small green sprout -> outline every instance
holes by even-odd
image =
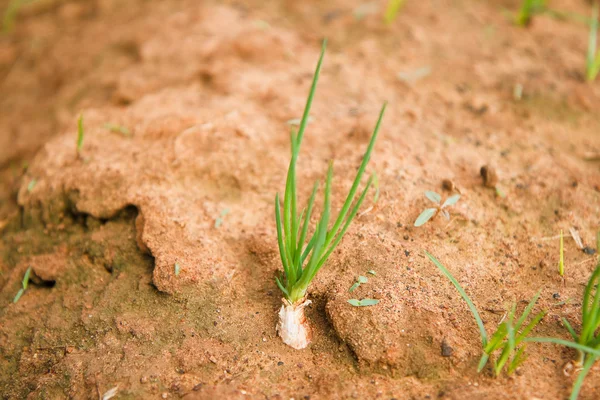
[[[560,234],[560,250],[559,269],[559,273],[562,278],[564,275],[564,247],[563,232],[561,229]]]
[[[78,120],[78,126],[77,147],[77,153],[80,157],[83,145],[84,137],[83,116],[81,113]]]
[[[37,183],[37,180],[32,178],[27,187],[27,192],[30,193],[32,192]]]
[[[405,0],[388,0],[388,2],[384,16],[384,22],[389,25],[390,24],[394,21],[405,2]]]
[[[105,123],[104,128],[114,133],[119,133],[127,137],[131,137],[132,136],[130,131],[127,127],[110,123]]]
[[[349,292],[352,292],[357,289],[360,285],[368,282],[368,278],[364,276],[359,276],[356,282],[349,288]]]
[[[600,71],[600,54],[597,49],[598,20],[599,10],[599,5],[598,1],[594,1],[592,12],[592,18],[590,22],[590,28],[586,61],[586,77],[589,82],[594,81]]]
[[[219,217],[215,220],[215,228],[219,228],[222,225],[224,217],[229,213],[229,209],[225,208],[227,209],[222,210]]]
[[[31,267],[29,267],[26,271],[23,278],[22,282],[22,286],[13,300],[13,303],[17,303],[17,302],[21,297],[27,288],[28,287],[29,279],[31,271]]]
[[[438,193],[431,191],[426,191],[425,196],[434,203],[438,205],[433,208],[427,208],[419,215],[414,224],[415,228],[423,225],[437,213],[440,212],[445,218],[449,220],[450,216],[448,212],[445,208],[453,205],[457,203],[460,198],[459,194],[452,195],[445,200],[443,204],[441,202],[441,197]]]
[[[521,7],[518,13],[515,18],[515,23],[520,26],[524,27],[529,25],[532,19],[535,14],[540,14],[546,10],[546,0],[523,0]]]
[[[482,341],[483,353],[478,366],[478,372],[481,372],[487,363],[491,355],[498,350],[502,350],[497,360],[492,362],[496,376],[498,376],[506,364],[508,374],[513,373],[526,358],[525,351],[525,344],[527,337],[535,327],[542,319],[546,315],[546,311],[542,311],[532,318],[528,324],[524,325],[525,321],[531,312],[537,301],[540,295],[539,291],[527,306],[522,314],[516,322],[515,320],[516,304],[513,304],[507,320],[499,325],[493,335],[489,337],[478,312],[472,301],[458,282],[446,268],[433,256],[429,253],[425,252],[428,257],[455,287],[468,306],[475,319],[479,329]]]
[[[350,299],[346,301],[353,306],[358,307],[371,306],[375,305],[379,303],[379,300],[375,299],[364,299],[360,300],[356,299]]]
[[[180,263],[175,263],[174,268],[175,276],[178,276],[180,274],[181,268],[179,264]]]
[[[15,20],[20,8],[25,2],[25,0],[10,0],[4,12],[2,20],[2,33],[6,34],[12,32],[14,26]]]

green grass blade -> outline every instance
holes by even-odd
[[[561,229],[560,234],[560,250],[559,255],[560,253],[559,264],[559,274],[561,277],[564,276],[564,245],[563,236],[563,232]]]
[[[28,267],[28,268],[25,273],[22,282],[22,287],[25,291],[27,289],[31,271],[31,267]]]
[[[541,311],[543,312],[538,313],[534,318],[525,328],[522,332],[517,335],[516,344],[514,345],[518,346],[529,334],[539,323],[545,316],[548,313],[545,311]]]
[[[328,233],[325,247],[329,247],[329,245],[337,235],[340,228],[346,217],[351,205],[352,204],[363,174],[370,159],[373,148],[378,135],[387,104],[386,102],[382,107],[381,111],[372,136],[353,183],[341,210],[330,232]]]
[[[388,0],[388,2],[384,16],[384,22],[389,25],[390,24],[394,21],[398,13],[404,4],[406,0]]]
[[[532,299],[525,309],[523,313],[517,322],[515,326],[515,330],[519,330],[526,319],[534,307],[541,294],[541,288]]]
[[[83,116],[81,113],[78,120],[78,126],[77,147],[77,153],[80,153],[82,149],[83,145],[84,137]]]
[[[517,351],[515,355],[509,364],[507,373],[510,375],[526,360],[527,356],[525,353],[525,346],[521,346]]]
[[[501,323],[497,329],[491,337],[488,342],[484,349],[484,353],[490,354],[501,347],[503,341],[506,337],[508,333],[508,327],[506,323]]]
[[[572,392],[569,399],[572,400],[576,400],[578,397],[585,378],[591,369],[593,365],[597,358],[596,356],[589,356],[586,360],[583,368],[579,374],[573,386]]]
[[[578,337],[576,333],[567,319],[563,317],[562,319],[563,323],[571,335],[573,337],[574,341],[578,341]]]
[[[301,233],[299,237],[298,243],[297,247],[299,250],[296,255],[295,265],[299,272],[298,276],[300,276],[302,267],[305,257],[301,250],[303,246],[307,236],[309,227],[310,219],[312,212],[318,189],[319,184],[317,181],[314,186],[308,203],[307,210],[305,215]],[[307,250],[310,248],[307,244]]]
[[[594,327],[596,317],[600,308],[600,295],[595,291],[592,300],[592,291],[599,282],[597,282],[600,278],[600,267],[597,267],[590,278],[584,292],[584,296],[582,310],[582,329],[580,337],[582,339],[586,342],[593,336],[595,325]]]
[[[460,284],[458,282],[446,268],[432,255],[426,251],[424,252],[428,257],[445,276],[451,281],[467,304],[469,308],[475,319],[479,329],[482,341],[483,347],[485,348],[487,344],[487,333],[483,324],[483,322],[475,306]]]
[[[480,373],[483,369],[487,363],[487,362],[489,359],[489,355],[486,353],[484,353],[481,358],[478,365],[477,372]]]
[[[579,350],[585,353],[590,354],[596,356],[600,356],[600,350],[595,348],[571,341],[566,340],[557,338],[541,337],[533,337],[531,338],[526,338],[522,341],[525,342],[551,343],[553,344],[561,345]]]
[[[24,290],[22,287],[18,292],[16,296],[14,297],[13,302],[13,303],[17,303],[19,299],[20,299],[24,292]]]
[[[346,232],[361,206],[365,198],[368,191],[372,184],[372,177],[367,183],[367,184],[361,195],[353,208],[340,232],[321,258],[317,267],[319,270],[325,262],[338,245]]]
[[[281,216],[279,194],[276,194],[275,203],[275,210],[276,222],[278,245],[280,253],[280,256],[283,266],[287,284],[294,284],[295,280],[293,280],[289,273],[290,271],[287,254],[285,247],[285,241],[283,235]]]
[[[597,42],[598,20],[599,9],[598,2],[594,1],[592,12],[592,16],[590,24],[590,29],[588,41],[588,47],[586,61],[586,77],[588,81],[593,81],[598,73],[597,69],[595,72],[595,64],[598,62],[600,65],[600,57],[596,56],[597,48]]]
[[[322,46],[321,53],[316,67],[308,97],[298,131],[297,138],[297,148],[299,152],[305,130],[308,123],[310,111],[316,89],[317,84],[320,74],[322,63],[324,56],[327,44],[327,40],[323,40]]]
[[[283,292],[287,300],[288,298],[289,300],[290,296],[289,293],[282,283],[281,282],[279,278],[280,277],[276,277],[276,282],[281,291]]]

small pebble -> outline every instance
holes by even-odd
[[[446,339],[442,340],[441,349],[441,353],[443,357],[450,357],[453,353],[453,348],[447,344]]]
[[[284,362],[280,361],[276,364],[279,366],[285,365],[284,364]]]
[[[553,296],[554,299],[560,299],[560,294],[558,293],[554,293]]]
[[[451,192],[454,191],[455,187],[455,184],[449,179],[444,179],[442,182],[442,187],[443,189]]]
[[[144,384],[148,382],[148,377],[146,376],[142,376],[140,379],[140,383]]]
[[[587,246],[582,249],[585,254],[590,255],[594,255],[596,252],[596,250]]]
[[[167,399],[168,398],[168,394],[167,392],[163,392],[161,395],[161,396],[163,399]]]
[[[480,174],[483,179],[483,182],[484,186],[488,187],[493,188],[495,187],[498,181],[497,173],[493,167],[487,165],[483,165],[480,170]]]

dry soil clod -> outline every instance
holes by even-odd
[[[480,172],[481,178],[482,176],[484,186],[491,188],[495,188],[497,184],[498,180],[497,174],[495,169],[489,165],[485,165],[481,167]]]

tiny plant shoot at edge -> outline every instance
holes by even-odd
[[[277,331],[284,342],[294,348],[299,349],[305,348],[310,342],[311,331],[304,314],[304,308],[311,302],[305,298],[310,283],[338,245],[357,213],[375,179],[374,173],[369,179],[358,200],[354,202],[360,182],[369,161],[383,117],[386,104],[382,108],[376,126],[345,202],[331,228],[329,226],[331,211],[331,189],[334,166],[330,163],[327,173],[322,213],[317,223],[313,234],[308,237],[308,232],[318,187],[318,181],[314,186],[306,208],[299,213],[297,207],[296,178],[296,166],[302,141],[320,72],[326,46],[324,41],[302,117],[297,133],[291,130],[291,159],[287,175],[282,211],[279,194],[275,198],[275,216],[279,251],[283,267],[283,277],[275,279],[284,296],[283,304],[280,310]]]

